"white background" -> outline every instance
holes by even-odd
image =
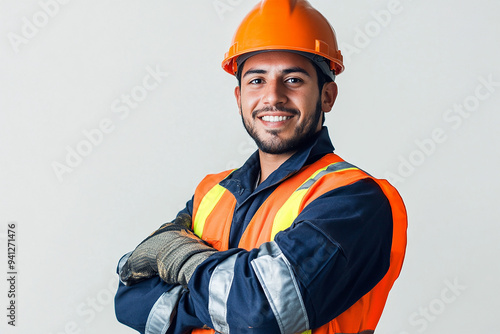
[[[254,148],[243,129],[232,94],[236,81],[219,67],[238,23],[257,1],[228,0],[164,1],[103,0],[71,1],[43,9],[50,0],[0,0],[0,248],[0,333],[134,333],[115,320],[112,298],[116,284],[115,267],[119,258],[166,220],[170,220],[192,195],[195,186],[205,174],[235,167],[244,162]],[[376,176],[389,177],[405,199],[409,215],[409,233],[407,255],[403,271],[391,293],[377,332],[390,334],[490,332],[496,328],[500,302],[499,275],[498,178],[498,138],[500,87],[499,0],[412,0],[342,1],[310,0],[334,25],[346,60],[346,71],[338,77],[339,97],[326,122],[338,154]],[[16,222],[18,272],[17,293],[17,327],[7,326],[7,223]],[[144,96],[137,95],[149,69],[169,74],[160,76],[156,87]],[[142,99],[126,115],[121,97],[133,92]],[[67,161],[69,151],[79,149],[87,154],[69,168]],[[108,121],[108,132],[99,137],[94,130]],[[68,166],[59,177],[53,166]],[[94,133],[94,144],[90,146],[85,133]],[[468,109],[461,116],[456,110],[465,104]]]

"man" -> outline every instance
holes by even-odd
[[[337,93],[334,79],[344,68],[333,30],[326,19],[305,0],[264,0],[249,13],[236,32],[232,45],[223,62],[223,68],[238,78],[235,94],[244,127],[259,147],[241,168],[207,176],[198,186],[192,199],[172,223],[165,224],[119,261],[118,271],[122,280],[115,301],[118,320],[142,333],[362,333],[373,333],[380,317],[388,294],[401,269],[406,245],[406,212],[402,201],[395,189],[384,180],[377,180],[334,154],[326,127],[322,126],[325,114],[332,109]]]

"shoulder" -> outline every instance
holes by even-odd
[[[337,189],[341,192],[348,192],[353,194],[358,193],[370,193],[375,194],[381,198],[387,198],[391,201],[401,202],[399,194],[395,188],[385,179],[379,179],[371,175],[361,168],[344,160],[335,154],[328,154],[318,161],[319,168],[311,166],[316,171],[308,181],[307,185],[309,189],[309,195],[315,198],[329,192]]]
[[[330,216],[333,211],[336,216],[362,216],[371,215],[375,212],[384,208],[390,210],[390,202],[386,195],[378,183],[373,178],[364,178],[356,181],[324,192],[319,196],[310,201],[304,208],[302,214],[309,214],[310,210]]]

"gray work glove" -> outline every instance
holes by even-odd
[[[164,224],[160,228],[139,244],[128,259],[120,272],[120,278],[123,283],[127,285],[132,285],[146,279],[158,274],[162,280],[170,284],[180,284],[186,287],[196,267],[211,255],[217,251],[206,244],[191,231],[191,217],[186,214],[180,214],[173,222]]]

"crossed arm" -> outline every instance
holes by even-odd
[[[290,228],[277,234],[274,240],[249,251],[235,248],[222,252],[216,252],[197,266],[186,288],[173,284],[167,284],[157,275],[131,286],[120,284],[115,300],[116,314],[119,321],[143,333],[153,334],[168,333],[186,333],[195,328],[207,327],[223,333],[231,332],[244,333],[294,333],[321,326],[343,312],[377,284],[388,270],[392,236],[392,217],[389,203],[376,183],[370,180],[362,180],[351,185],[334,190],[316,199],[301,212]],[[190,203],[183,213],[190,213]],[[125,258],[119,264],[124,265]]]

